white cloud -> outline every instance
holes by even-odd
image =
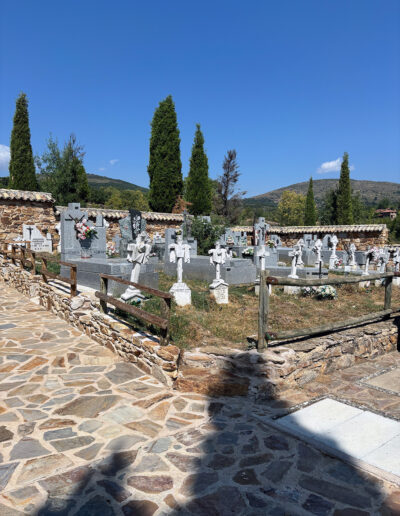
[[[107,170],[103,167],[101,167],[97,170],[102,171],[100,172]]]
[[[342,158],[338,157],[336,160],[324,162],[321,164],[317,170],[318,175],[319,174],[324,174],[328,173],[339,172],[341,168]],[[350,171],[354,170],[354,166],[350,165],[349,167]]]
[[[109,162],[112,166],[116,164],[118,161],[119,163],[119,159],[111,159]]]
[[[0,144],[0,172],[7,172],[10,159],[10,149],[8,146]]]

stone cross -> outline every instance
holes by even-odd
[[[297,260],[297,267],[304,267],[304,263],[302,259],[303,249],[305,247],[305,243],[303,238],[302,238],[298,240],[297,244],[296,244],[300,251],[300,253]]]
[[[177,282],[171,287],[170,292],[173,296],[178,306],[184,306],[191,303],[191,292],[188,286],[183,281],[183,262],[190,263],[190,245],[183,243],[183,237],[182,232],[177,232],[176,243],[170,244],[168,249],[170,262],[173,263],[177,263]]]
[[[216,274],[215,278],[210,286],[210,293],[214,298],[217,304],[227,304],[229,295],[228,290],[228,285],[221,277],[221,266],[226,262],[227,256],[227,252],[225,248],[221,248],[220,243],[216,242],[214,249],[209,250],[208,254],[210,255],[210,263],[215,266]]]
[[[220,242],[216,242],[215,248],[208,251],[208,253],[210,256],[210,263],[215,266],[216,276],[213,283],[223,283],[223,280],[221,280],[221,265],[225,264],[227,256],[227,252],[225,248],[221,248]]]
[[[384,273],[386,268],[387,262],[388,261],[387,256],[384,249],[381,249],[380,248],[379,253],[377,260],[377,265],[379,273]]]
[[[318,268],[320,266],[318,265],[322,262],[321,253],[322,247],[322,243],[320,239],[317,239],[312,249],[313,251],[316,255],[316,260],[315,264]]]
[[[288,277],[290,278],[297,279],[298,277],[296,273],[296,269],[298,265],[298,260],[302,253],[301,248],[297,245],[295,245],[293,249],[289,254],[292,258],[291,268],[291,272],[289,276]]]
[[[354,243],[351,243],[349,247],[349,266],[354,267],[356,267],[357,266],[355,258],[355,255],[356,247]]]
[[[265,244],[263,244],[257,249],[256,254],[259,259],[260,263],[260,270],[264,271],[265,269],[266,257],[271,255],[270,254],[269,252],[266,248]]]
[[[330,239],[330,247],[332,248],[332,252],[331,255],[329,259],[329,269],[335,269],[335,265],[337,260],[336,248],[338,243],[338,239],[336,235],[333,235]]]
[[[269,227],[269,225],[265,223],[265,218],[263,217],[259,217],[257,222],[254,226],[254,242],[255,246],[259,246],[265,244],[266,234]]]
[[[337,246],[339,241],[338,240],[337,236],[334,234],[330,240],[331,245],[332,249],[331,259],[332,258],[337,258],[336,251]]]
[[[364,253],[366,257],[366,260],[364,270],[362,274],[364,276],[369,275],[369,265],[371,261],[375,261],[377,257],[376,252],[377,251],[373,248],[371,249],[369,249]]]
[[[149,242],[149,237],[145,232],[141,232],[137,237],[135,243],[129,243],[127,247],[128,255],[126,260],[134,265],[131,274],[130,281],[137,284],[139,280],[140,270],[142,265],[147,263],[148,261],[151,250],[151,246]],[[137,287],[129,286],[125,292],[121,296],[122,300],[126,301],[134,297],[141,299],[145,297]]]

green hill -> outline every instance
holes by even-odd
[[[87,176],[89,185],[94,188],[109,187],[113,187],[119,190],[139,190],[145,193],[148,192],[148,188],[145,188],[129,182],[123,180],[110,178],[104,176],[93,174],[88,173]]]
[[[373,206],[377,204],[381,200],[386,198],[392,203],[396,205],[400,202],[400,183],[378,181],[358,180],[351,180],[352,189],[354,193],[359,192],[361,199],[366,205]],[[297,183],[249,198],[245,199],[245,204],[249,205],[258,206],[273,207],[277,205],[284,190],[291,190],[301,194],[306,195],[308,186],[308,181]],[[314,194],[316,203],[320,205],[326,193],[330,190],[337,187],[338,179],[321,179],[313,181]]]

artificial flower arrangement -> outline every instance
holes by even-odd
[[[343,260],[338,258],[336,258],[335,261],[334,265],[336,269],[337,268],[338,268],[342,266],[343,264]]]
[[[84,219],[82,221],[78,222],[75,224],[75,228],[77,232],[77,238],[82,241],[91,239],[97,235],[97,231],[93,228],[92,228],[87,225],[87,221],[88,220]]]
[[[277,246],[276,242],[272,240],[268,240],[267,239],[266,244],[269,248],[276,248]]]
[[[247,248],[243,250],[242,255],[243,256],[253,256],[254,254],[254,249],[250,247],[247,247]]]
[[[333,286],[329,285],[326,285],[318,287],[301,287],[301,294],[305,297],[315,297],[318,299],[337,299],[337,291]]]
[[[118,255],[115,244],[114,242],[107,242],[106,249],[106,255],[110,258],[112,258]]]

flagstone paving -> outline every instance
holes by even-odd
[[[198,514],[205,515],[320,515],[349,516],[375,514],[400,514],[400,487],[372,476],[325,454],[295,438],[278,431],[268,424],[268,420],[328,395],[384,413],[393,410],[391,417],[400,418],[399,395],[363,383],[365,379],[400,365],[399,355],[392,354],[319,380],[298,389],[289,389],[276,400],[253,401],[241,398],[217,399],[195,394],[182,394],[168,389],[153,378],[145,375],[132,364],[123,363],[109,351],[8,287],[1,285],[0,318],[0,515],[125,515],[146,516]]]

